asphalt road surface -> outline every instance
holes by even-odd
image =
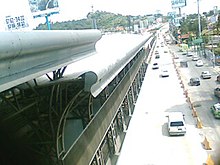
[[[205,126],[199,130],[196,126],[197,122],[192,115],[192,112],[182,88],[180,82],[177,72],[175,69],[171,54],[169,50],[178,51],[177,46],[168,48],[167,46],[161,47],[161,43],[164,40],[159,40],[157,44],[160,47],[155,49],[160,51],[160,59],[155,59],[155,54],[152,56],[151,63],[149,64],[145,79],[142,86],[130,124],[118,159],[117,165],[194,165],[201,165],[207,162],[209,152],[213,152],[213,150],[209,151],[205,150],[202,143],[206,135],[208,139],[212,138],[215,140],[219,140],[217,131],[209,128],[220,124],[219,122],[214,120],[212,114],[210,114],[208,109],[210,105],[205,103],[204,100],[215,102],[215,98],[206,93],[207,91],[211,90],[210,93],[213,91],[211,86],[206,87],[206,85],[202,81],[201,88],[206,90],[200,94],[200,90],[190,87],[189,91],[193,96],[193,98],[196,103],[201,105],[197,107],[202,120],[208,115],[208,120],[202,124]],[[167,127],[167,113],[176,111],[180,111],[184,113],[186,121],[187,131],[186,136],[170,136]],[[188,79],[194,72],[189,70],[190,67],[181,69],[181,73],[184,78],[186,84]],[[161,69],[166,68],[169,73],[169,77],[160,77]],[[159,69],[153,70],[152,66],[156,61],[159,65]],[[163,52],[164,50],[168,50],[168,54]],[[198,108],[203,108],[200,111]],[[207,80],[211,82],[213,80]],[[197,72],[199,75],[200,71]]]
[[[195,108],[198,115],[201,120],[202,125],[202,129],[199,130],[199,134],[202,136],[207,138],[210,144],[211,150],[206,150],[208,154],[212,155],[212,159],[215,163],[216,164],[220,164],[220,157],[219,159],[220,151],[220,120],[214,118],[212,112],[211,114],[210,107],[215,103],[219,102],[218,98],[214,95],[214,88],[220,83],[216,82],[216,78],[219,73],[219,66],[217,66],[213,67],[213,64],[207,59],[202,56],[201,58],[204,63],[204,66],[200,67],[196,67],[195,64],[196,62],[191,60],[193,59],[190,57],[183,56],[181,52],[178,52],[179,47],[175,46],[170,46],[170,49],[176,53],[179,57],[179,59],[175,61],[178,66],[181,60],[188,61],[188,68],[180,68],[181,78],[182,76],[185,86],[185,87],[189,94],[192,104]],[[201,82],[201,86],[191,86],[188,84],[189,80],[192,77],[199,77]],[[200,78],[201,72],[203,71],[208,71],[212,74],[212,78],[210,79],[204,79]]]

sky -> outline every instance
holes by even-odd
[[[85,18],[88,12],[92,11],[92,5],[95,12],[97,10],[102,11],[106,11],[118,14],[129,15],[140,15],[153,14],[158,12],[159,10],[161,14],[167,14],[167,12],[171,12],[173,11],[180,12],[177,10],[173,10],[171,7],[171,0],[107,0],[73,0],[59,0],[60,8],[60,17],[64,17],[68,18],[72,18],[76,19]],[[220,0],[200,0],[200,11],[207,11],[211,10],[214,6],[218,5],[220,10]],[[187,0],[187,6],[182,8],[182,13],[197,13],[197,0]]]
[[[160,13],[165,15],[169,12],[175,11],[179,13],[178,9],[175,10],[171,8],[171,0],[58,0],[60,12],[50,17],[51,22],[75,20],[86,18],[87,14],[92,11],[92,5],[94,11],[102,11],[111,12],[116,14],[129,15],[134,15],[132,16],[151,14]],[[4,16],[12,14],[13,15],[25,13],[29,13],[28,0],[8,0],[3,2],[5,3],[0,6],[0,20],[4,20]],[[218,9],[220,9],[220,0],[200,0],[200,11],[201,13],[205,11],[207,12],[213,9],[214,6],[218,6]],[[197,0],[187,0],[187,6],[182,8],[181,9],[181,13],[185,13],[190,14],[197,13]],[[33,20],[37,24],[41,23],[45,23],[45,17]]]

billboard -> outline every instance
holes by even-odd
[[[4,1],[4,4],[1,5],[0,8],[1,13],[0,16],[0,31],[15,31],[20,30],[18,31],[28,30],[32,30],[33,28],[33,17],[30,11],[28,0],[18,1],[10,0]]]
[[[59,7],[58,0],[28,0],[29,2],[30,9],[33,15],[34,16],[38,15],[42,15],[42,16],[49,13],[53,12],[57,12],[59,11]]]
[[[175,21],[173,22],[176,27],[182,26],[180,24],[180,19],[181,21],[182,17],[177,17],[173,20]]]
[[[186,6],[186,0],[171,0],[171,5],[173,9],[178,8],[180,8]]]
[[[20,15],[18,14],[14,15],[6,15],[5,18],[5,30],[8,31],[23,29],[25,29],[29,28],[28,18],[25,16],[27,15],[21,14]]]

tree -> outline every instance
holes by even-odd
[[[181,22],[181,30],[182,34],[186,34],[189,33],[194,35],[198,37],[199,36],[199,32],[198,27],[199,27],[198,22],[198,15],[196,14],[193,14],[189,15],[185,20],[184,18]],[[205,18],[204,17],[200,17],[201,29],[202,30],[206,29],[207,26],[207,22]]]

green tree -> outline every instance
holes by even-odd
[[[199,36],[199,32],[198,28],[199,30],[198,19],[198,15],[196,14],[192,14],[190,15],[185,19],[182,20],[180,24],[181,24],[181,30],[182,34],[186,34],[189,33],[193,35],[193,36],[197,36],[197,37]],[[202,30],[206,29],[207,27],[207,22],[205,18],[206,17],[200,17],[201,29]]]

